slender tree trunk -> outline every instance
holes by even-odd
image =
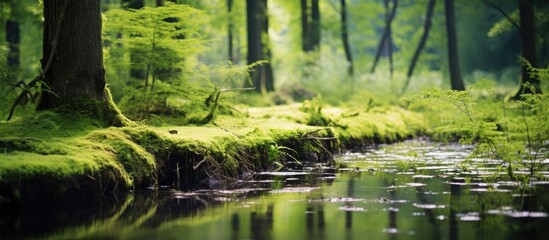
[[[261,7],[259,0],[247,0],[246,8],[247,16],[247,32],[248,48],[247,59],[248,65],[264,59],[263,58],[262,33]],[[263,69],[261,65],[256,65],[252,70],[250,74],[251,78],[251,82],[246,81],[244,85],[246,87],[254,87],[257,92],[261,92],[262,91],[261,87],[262,83],[261,79],[264,74]]]
[[[456,33],[455,17],[454,2],[453,0],[445,0],[445,6],[446,24],[448,44],[448,51],[449,65],[450,75],[451,89],[461,91],[465,90],[465,86],[461,74],[458,52],[458,45]]]
[[[18,68],[21,64],[19,46],[21,42],[21,31],[19,28],[19,21],[14,20],[10,19],[6,21],[6,38],[8,45],[8,67],[12,68]]]
[[[348,26],[347,9],[346,0],[340,0],[341,6],[340,12],[341,18],[341,36],[345,53],[346,59],[347,60],[349,65],[348,68],[348,74],[351,76],[355,75],[354,74],[353,61],[350,44],[349,45],[348,32]]]
[[[8,46],[7,63],[9,68],[16,69],[20,67],[20,26],[19,22],[13,19],[13,17],[6,21],[6,38]]]
[[[233,36],[234,26],[232,14],[233,0],[227,0],[228,16],[229,14],[228,25],[228,57],[232,64],[236,64],[237,63],[234,55],[233,42]]]
[[[145,71],[142,67],[136,66],[136,64],[133,60],[137,58],[137,55],[142,54],[134,50],[133,49],[130,53],[130,77],[134,79],[139,79],[144,80],[146,76],[145,75]],[[127,9],[140,9],[144,7],[145,6],[144,1],[145,0],[121,0],[121,2],[122,8]]]
[[[312,50],[311,35],[311,28],[309,18],[309,13],[308,0],[301,0],[301,17],[302,37],[302,49],[304,52],[308,52]]]
[[[390,75],[390,76],[392,80],[394,70],[393,59],[393,55],[392,26],[392,21],[394,18],[396,14],[396,8],[398,4],[398,0],[392,0],[394,12],[389,13],[389,0],[385,0],[386,8],[386,14],[387,18],[391,18],[391,22],[388,24],[387,29],[388,35],[386,43],[387,43],[387,47],[389,63]]]
[[[406,82],[405,83],[401,92],[402,95],[406,90],[409,84],[412,75],[418,60],[421,52],[425,45],[428,37],[431,26],[431,21],[435,4],[435,0],[429,0],[429,1],[426,14],[424,26],[424,31],[421,38],[418,46],[415,51],[408,69]]]
[[[121,115],[110,99],[110,95],[106,89],[105,74],[103,63],[102,34],[102,26],[100,0],[44,0],[44,16],[43,53],[42,64],[44,81],[49,87],[48,91],[43,91],[38,106],[38,110],[54,109],[60,107],[81,107],[86,106],[92,109],[87,109],[89,116],[102,120],[108,125],[123,125]],[[93,108],[90,102],[96,102]]]
[[[311,34],[310,38],[311,44],[311,48],[314,50],[320,50],[321,30],[320,13],[319,4],[319,0],[312,0],[311,9]]]
[[[264,76],[262,76],[262,82],[264,87],[267,92],[274,91],[274,76],[271,63],[271,59],[270,40],[268,31],[269,29],[269,24],[268,9],[267,0],[262,0],[261,5],[262,29],[262,37],[264,60],[267,60],[268,62],[262,65]]]
[[[521,45],[522,57],[532,66],[537,67],[535,34],[534,11],[533,0],[519,0],[520,24]],[[533,78],[529,73],[528,68],[529,67],[522,63],[522,73],[520,85],[518,91],[513,97],[515,99],[519,99],[521,94],[541,94],[540,81],[541,80]],[[525,84],[529,85],[531,86],[525,86]]]
[[[389,41],[389,37],[391,33],[391,24],[396,14],[396,11],[398,2],[396,0],[395,3],[392,8],[391,12],[388,16],[386,20],[386,25],[379,43],[378,46],[373,64],[370,71],[372,73],[374,73],[378,62],[380,57],[383,50],[386,46],[391,45],[391,42]],[[390,60],[392,64],[392,55]],[[392,54],[392,49],[391,51],[391,56]],[[387,3],[387,7],[388,9],[388,5]]]

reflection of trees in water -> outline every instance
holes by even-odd
[[[433,233],[433,239],[441,239],[441,234],[440,227],[436,219],[434,212],[432,208],[423,208],[424,211],[429,223],[432,225]],[[422,205],[426,206],[431,204],[426,197],[425,190],[424,192],[423,186],[419,186],[417,187],[416,188],[416,195],[418,200]]]
[[[325,221],[324,207],[324,203],[320,202],[308,202],[306,205],[306,231],[307,229],[306,235],[308,239],[324,239]],[[316,217],[316,228],[315,225],[315,215]]]
[[[252,239],[272,239],[273,221],[274,221],[273,216],[273,205],[272,203],[268,205],[267,210],[265,214],[259,214],[255,211],[250,213],[250,224],[251,230],[250,228]]]
[[[461,195],[461,185],[454,183],[457,183],[455,179],[456,178],[452,178],[451,182],[455,184],[450,184],[450,204],[449,225],[449,238],[450,240],[454,240],[459,239],[458,222],[457,215],[458,211],[455,210],[460,208],[459,207],[459,203]]]
[[[345,212],[345,230],[346,228],[345,235],[345,239],[352,239],[353,237],[352,231],[353,225],[353,215],[352,217],[353,212],[348,210],[346,211]],[[346,196],[349,198],[353,198],[355,195],[355,176],[351,176],[347,183],[347,191]],[[352,204],[349,202],[344,204],[347,207],[352,207]]]
[[[389,215],[389,220],[388,229],[392,229],[397,230],[397,212],[396,207],[397,207],[394,202],[395,199],[396,201],[396,190],[392,188],[389,192],[390,196],[390,200],[392,200],[390,207],[392,208],[387,211]],[[397,235],[395,234],[391,234],[389,239],[397,239]],[[393,178],[390,186],[394,186],[395,182]],[[388,186],[390,185],[385,185]]]

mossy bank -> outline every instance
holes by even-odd
[[[342,108],[309,109],[300,104],[273,107],[241,109],[246,113],[247,117],[218,116],[213,124],[205,126],[166,126],[154,127],[136,124],[130,126],[105,128],[92,119],[49,112],[41,112],[33,116],[0,123],[0,203],[7,204],[33,200],[37,198],[65,195],[94,195],[117,191],[164,186],[176,189],[189,189],[205,187],[229,181],[250,172],[281,169],[290,165],[299,167],[308,162],[330,161],[332,153],[342,149],[374,142],[388,142],[411,137],[424,131],[424,124],[421,115],[395,107],[377,107],[362,111]],[[317,121],[322,126],[311,126]]]

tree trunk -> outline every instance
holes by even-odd
[[[319,50],[320,46],[321,34],[320,11],[319,6],[319,0],[312,0],[311,9],[311,34],[310,38],[311,44],[311,48],[314,50]]]
[[[237,64],[236,59],[234,55],[233,42],[233,36],[234,26],[232,14],[233,0],[227,0],[228,16],[229,14],[228,23],[228,57],[232,64]]]
[[[449,65],[450,75],[451,89],[461,91],[465,90],[465,86],[461,74],[458,52],[458,44],[456,34],[455,15],[454,4],[454,0],[445,0],[445,6],[446,24],[448,44],[448,51]]]
[[[418,60],[421,52],[425,45],[428,37],[431,26],[431,21],[434,9],[435,4],[435,0],[429,0],[429,1],[426,14],[424,26],[424,30],[418,46],[415,51],[408,69],[406,82],[405,83],[401,92],[402,95],[406,90],[409,84],[412,75]]]
[[[136,79],[145,80],[146,76],[145,75],[145,71],[143,68],[135,66],[135,62],[131,60],[137,58],[136,56],[144,53],[140,53],[134,50],[133,49],[130,53],[130,77],[134,79]],[[122,0],[121,2],[122,8],[127,9],[140,9],[144,7],[145,6],[144,1],[145,0]],[[162,1],[159,2],[162,4]]]
[[[348,26],[347,11],[346,0],[342,0],[340,1],[341,5],[340,13],[341,17],[341,36],[345,53],[346,59],[347,60],[349,65],[348,68],[348,74],[351,76],[355,75],[354,74],[353,61],[350,44],[349,45],[348,32]]]
[[[394,18],[396,14],[396,8],[398,4],[398,0],[393,0],[393,11],[389,12],[389,0],[385,0],[386,8],[386,16],[387,18],[391,18],[391,22],[388,24],[387,29],[388,34],[386,43],[388,44],[386,45],[388,54],[389,64],[390,76],[392,80],[394,70],[393,59],[393,55],[392,26],[392,21]]]
[[[519,0],[520,28],[522,57],[533,67],[537,67],[536,51],[535,32],[534,13],[533,0]],[[519,99],[521,94],[541,94],[540,80],[530,76],[527,65],[522,64],[522,74],[519,89],[513,97],[515,99]],[[524,86],[529,85],[531,86]]]
[[[18,69],[20,66],[20,26],[19,22],[13,19],[13,17],[6,21],[6,38],[8,46],[7,63],[9,68],[13,70],[14,69]]]
[[[392,66],[392,47],[391,42],[389,39],[389,37],[391,33],[391,24],[396,14],[396,10],[398,2],[396,1],[395,1],[390,14],[387,14],[386,25],[382,35],[382,37],[378,45],[375,58],[372,66],[370,72],[374,73],[383,49],[386,47],[391,49],[390,62]],[[388,1],[386,0],[386,6],[388,9]]]
[[[256,0],[246,0],[247,24],[247,34],[248,48],[247,59],[248,65],[264,59],[263,58],[262,33],[261,27],[262,29],[261,12],[260,1]],[[261,80],[263,75],[263,69],[261,65],[257,65],[252,68],[250,75],[251,77],[251,82],[246,81],[244,85],[246,87],[254,87],[257,92],[262,92],[261,85]]]
[[[312,50],[312,45],[310,35],[311,37],[311,28],[309,18],[309,13],[308,0],[301,0],[301,17],[302,37],[302,49],[304,52],[308,52]]]
[[[44,81],[49,89],[43,91],[38,106],[38,110],[55,109],[61,107],[75,108],[86,107],[85,111],[92,117],[102,120],[106,125],[122,125],[123,121],[118,109],[114,105],[106,88],[105,75],[103,64],[102,33],[102,26],[100,0],[44,0],[44,19],[43,52],[42,64]]]
[[[262,76],[262,89],[264,85],[264,87],[267,92],[274,91],[274,76],[271,63],[271,59],[270,40],[268,30],[269,30],[269,26],[268,9],[267,0],[262,0],[261,5],[262,29],[262,37],[264,60],[267,60],[268,62],[262,65],[264,76]]]

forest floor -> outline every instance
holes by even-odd
[[[299,167],[308,162],[317,163],[330,160],[334,152],[377,142],[392,142],[425,132],[425,124],[422,115],[392,106],[383,106],[366,109],[326,108],[304,108],[301,103],[274,107],[244,109],[247,117],[238,117],[221,115],[216,117],[213,123],[203,126],[169,126],[153,127],[136,123],[130,126],[102,128],[92,119],[86,119],[49,112],[41,112],[31,116],[14,119],[8,122],[0,122],[0,204],[18,203],[42,197],[68,195],[95,195],[113,191],[165,187],[175,189],[192,189],[204,187],[211,187],[213,183],[239,178],[243,174],[256,171],[268,171],[280,169],[292,164]]]

